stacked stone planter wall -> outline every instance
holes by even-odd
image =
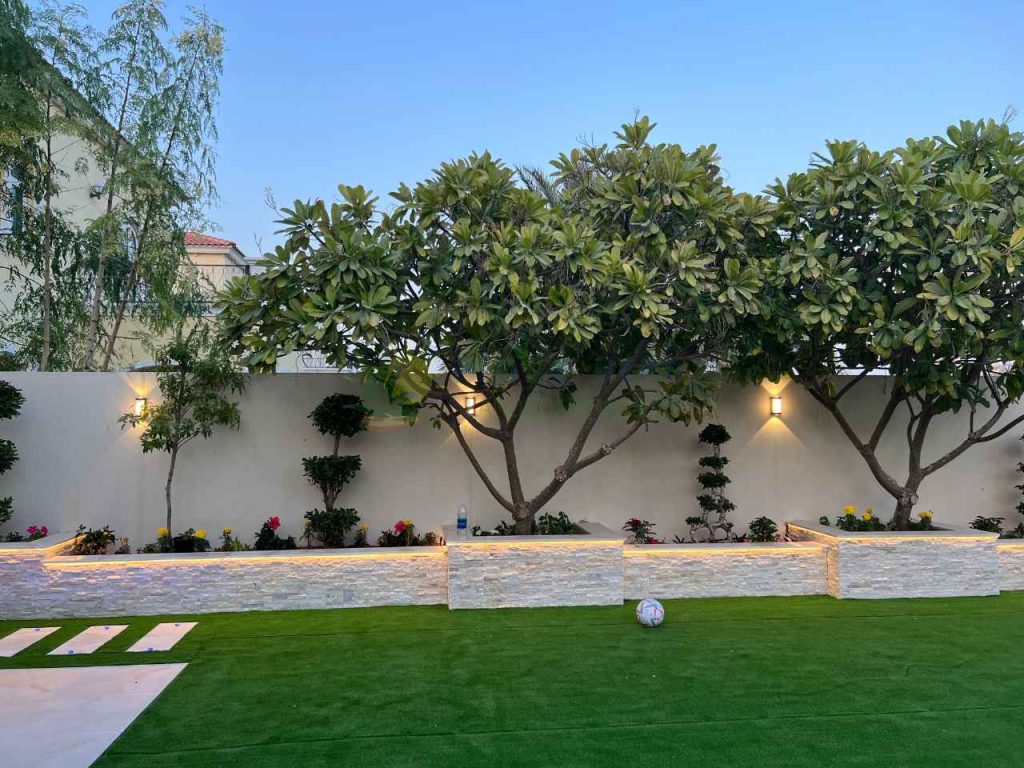
[[[89,617],[260,610],[447,604],[451,608],[587,605],[618,605],[625,599],[828,594],[838,598],[937,597],[996,594],[1000,589],[1024,589],[1024,542],[997,541],[995,534],[971,531],[848,533],[810,523],[789,523],[789,533],[799,543],[625,546],[621,535],[602,526],[584,523],[586,535],[457,539],[453,535],[446,546],[429,547],[142,555],[67,556],[65,552],[72,537],[54,536],[32,543],[0,544],[0,618]]]
[[[450,608],[483,608],[621,604],[623,597],[623,536],[599,524],[582,522],[578,525],[587,533],[578,535],[541,536],[479,537],[459,539],[453,527],[444,527],[448,550],[448,604]]]
[[[825,594],[827,586],[823,546],[812,543],[744,544],[721,543],[706,545],[653,545],[626,548],[623,553],[623,590],[626,599],[752,596],[783,596]]]
[[[1004,540],[997,543],[999,582],[1000,590],[1024,590],[1024,540]]]
[[[825,547],[828,594],[838,598],[869,598],[942,597],[991,595],[1000,592],[999,558],[996,533],[948,528],[926,531],[849,532],[815,523],[799,522],[786,524],[790,539],[820,543]]]
[[[0,551],[0,616],[7,618],[119,616],[231,611],[441,604],[446,601],[446,559],[444,547],[176,554],[89,556],[61,556],[62,544],[41,551],[17,550]]]

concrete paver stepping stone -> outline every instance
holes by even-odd
[[[196,626],[197,622],[168,622],[159,624],[129,648],[127,652],[143,652],[166,651],[174,647],[180,639]]]
[[[185,668],[186,664],[134,665],[0,670],[0,764],[5,768],[87,768],[175,678]]]
[[[34,627],[32,628],[21,628],[10,634],[0,640],[0,657],[11,657],[43,638],[57,631],[60,627]]]
[[[87,628],[48,654],[56,656],[89,654],[101,647],[111,639],[126,629],[128,625],[98,625]]]

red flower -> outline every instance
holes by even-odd
[[[27,528],[26,531],[29,535],[35,534],[38,529],[37,525],[32,525]]]
[[[400,534],[406,529],[406,523],[400,520],[396,523],[394,527],[395,533]]]
[[[278,530],[281,524],[278,516],[273,516],[268,519],[268,524],[272,531]]]
[[[42,526],[39,530],[40,530],[40,533],[44,536],[48,535],[48,529],[46,526]]]

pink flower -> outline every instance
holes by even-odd
[[[44,536],[48,535],[48,530],[47,526],[43,526],[39,529],[40,533]]]
[[[280,526],[280,521],[278,516],[273,516],[268,519],[268,524],[272,531],[276,531]]]
[[[29,535],[33,535],[37,532],[38,528],[36,525],[30,525],[26,530],[26,531]]]

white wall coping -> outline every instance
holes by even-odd
[[[71,555],[50,558],[43,562],[48,566],[91,566],[202,565],[224,562],[257,562],[268,563],[285,560],[348,559],[395,559],[415,557],[442,557],[445,553],[445,546],[414,546],[410,547],[376,547],[328,549],[248,550],[249,551],[177,553],[148,553],[113,555]]]
[[[447,546],[491,546],[528,544],[538,546],[572,543],[593,544],[622,544],[627,537],[624,532],[620,534],[601,524],[585,521],[580,521],[575,524],[586,533],[578,534],[490,536],[469,536],[459,539],[457,527],[452,525],[443,526],[444,536]]]
[[[816,542],[780,542],[724,542],[711,544],[706,542],[701,542],[688,544],[684,543],[644,544],[645,545],[628,544],[624,547],[623,554],[631,556],[654,555],[682,555],[731,554],[756,553],[761,554],[780,553],[788,551],[817,552],[825,546]]]
[[[31,541],[9,542],[0,542],[0,555],[11,554],[48,554],[52,551],[56,551],[71,543],[78,537],[78,533],[62,532],[53,532],[44,537]]]
[[[937,527],[932,530],[921,530],[899,531],[893,530],[871,531],[847,531],[834,526],[825,526],[819,523],[806,521],[792,521],[785,524],[841,540],[870,540],[874,541],[928,539],[954,539],[997,540],[999,534],[971,529],[949,526]]]

